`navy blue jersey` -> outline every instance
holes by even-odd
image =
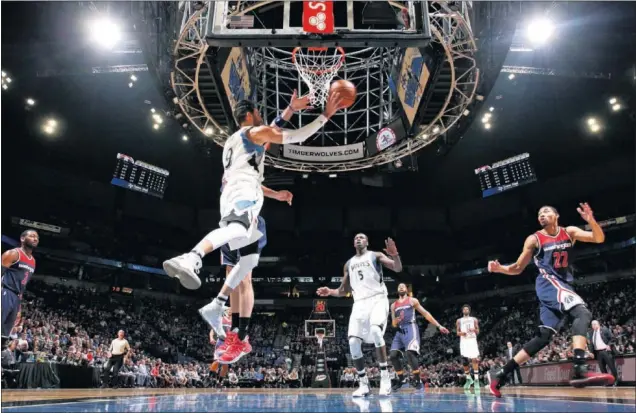
[[[556,236],[551,236],[539,231],[534,234],[538,240],[539,247],[534,257],[534,261],[539,271],[540,275],[554,276],[563,281],[569,283],[573,282],[573,276],[569,266],[570,256],[574,243],[564,228],[559,227]]]
[[[18,251],[19,257],[17,261],[7,268],[5,267],[2,268],[2,287],[11,290],[19,295],[23,294],[26,288],[26,285],[35,271],[35,260],[33,257],[29,257],[23,252],[21,248],[16,248],[15,251]]]

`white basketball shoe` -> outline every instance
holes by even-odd
[[[381,376],[379,394],[381,396],[389,396],[391,393],[391,382],[390,378],[389,373],[386,369],[381,371]]]
[[[215,332],[219,339],[226,341],[226,333],[223,327],[223,321],[224,306],[221,304],[219,304],[217,299],[214,299],[212,302],[203,307],[198,310],[203,319],[208,323]]]
[[[369,377],[365,376],[359,379],[359,388],[353,392],[352,396],[355,397],[364,397],[366,396],[370,393],[369,384],[368,378]]]
[[[198,275],[202,265],[201,259],[197,254],[190,252],[165,261],[164,260],[163,267],[164,270],[170,277],[179,279],[182,286],[188,289],[194,290],[200,288],[201,284],[201,280]]]

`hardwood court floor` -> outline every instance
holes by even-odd
[[[543,388],[516,387],[506,389],[503,399],[495,399],[486,390],[465,392],[461,389],[437,389],[422,391],[406,389],[387,397],[378,397],[376,389],[373,395],[363,399],[351,399],[350,389],[315,390],[311,389],[229,389],[225,390],[209,389],[98,389],[2,390],[2,410],[9,412],[106,412],[136,411],[141,412],[186,412],[205,411],[238,412],[275,411],[311,412],[391,412],[396,411],[439,412],[464,412],[468,411],[513,412],[548,411],[571,412],[635,412],[636,396],[634,387],[577,389],[565,387]]]

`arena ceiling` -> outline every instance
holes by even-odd
[[[124,64],[132,67],[145,59],[125,47],[126,39],[134,40],[137,35],[131,25],[119,53],[106,53],[96,48],[86,34],[85,23],[93,11],[90,3],[6,3],[2,15],[2,67],[13,79],[9,89],[2,91],[3,172],[21,169],[21,160],[72,171],[95,180],[106,182],[111,178],[116,153],[121,152],[168,169],[172,172],[166,198],[172,201],[207,205],[216,203],[216,188],[220,179],[219,152],[212,146],[200,144],[201,137],[180,127],[182,123],[167,116],[172,109],[152,72],[134,72],[138,79],[129,87],[131,73],[96,73],[96,69]],[[635,49],[633,16],[629,4],[609,3],[557,3],[550,12],[563,19],[553,43],[531,52],[509,52],[504,64],[517,74],[509,80],[510,72],[501,73],[481,108],[494,107],[492,129],[486,130],[478,117],[461,136],[449,137],[419,153],[415,160],[406,159],[402,168],[388,167],[392,173],[384,182],[409,198],[429,198],[428,202],[445,203],[479,197],[479,186],[473,171],[476,167],[524,152],[530,152],[540,181],[574,170],[583,169],[634,150],[634,55],[624,51]],[[316,186],[330,190],[334,181],[329,179],[304,179],[299,175],[291,175],[297,192],[316,191]],[[386,168],[337,177],[343,194],[363,176],[387,173]],[[53,137],[41,132],[41,122],[52,115],[60,121],[60,133]],[[602,133],[590,134],[584,122],[590,115],[601,118],[604,125]],[[158,130],[152,129],[151,107],[165,114],[165,124]],[[625,110],[613,112],[607,102],[614,95],[625,101]],[[114,9],[124,19],[130,14],[125,5]],[[32,108],[24,103],[29,96],[37,102]],[[396,173],[411,169],[418,172]],[[182,141],[185,133],[190,140]]]

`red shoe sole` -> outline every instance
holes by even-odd
[[[221,364],[227,365],[229,364],[233,364],[237,362],[243,357],[251,352],[251,350],[248,352],[241,352],[239,356],[238,356],[232,360],[223,360],[222,356],[218,361]]]
[[[598,385],[602,386],[609,385],[613,385],[615,381],[614,377],[610,374],[600,373],[593,376],[586,377],[581,379],[574,379],[570,380],[570,385],[578,388],[593,385]]]

